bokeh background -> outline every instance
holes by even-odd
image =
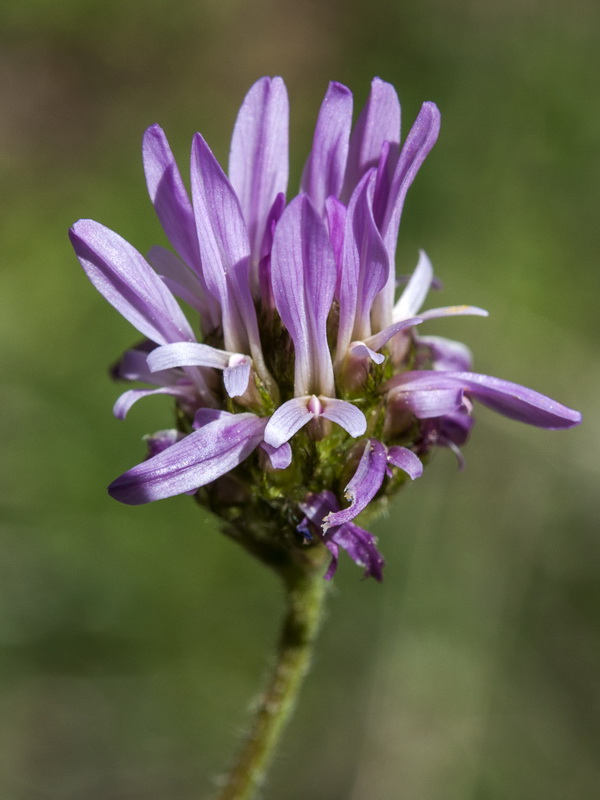
[[[142,131],[160,121],[184,166],[193,132],[200,129],[224,163],[238,104],[253,81],[264,74],[283,74],[291,96],[292,187],[297,184],[321,98],[331,78],[349,84],[360,107],[375,74],[395,83],[402,101],[405,132],[425,99],[436,100],[443,114],[442,136],[410,192],[404,213],[398,267],[405,274],[415,265],[418,247],[426,247],[445,286],[442,303],[473,303],[489,309],[492,316],[432,322],[428,330],[470,342],[479,371],[525,383],[585,412],[585,426],[565,434],[526,428],[480,408],[464,474],[444,451],[375,528],[388,563],[384,585],[361,581],[358,568],[342,563],[312,673],[263,796],[279,800],[593,800],[600,796],[600,661],[598,356],[600,125],[600,6],[593,0],[402,0],[220,0],[23,0],[7,0],[0,11],[1,330],[0,749],[0,797],[7,800],[190,800],[209,796],[216,776],[225,767],[266,669],[281,610],[276,579],[217,533],[216,525],[185,496],[138,509],[120,506],[106,496],[105,485],[142,456],[141,435],[169,425],[170,402],[160,397],[139,404],[124,423],[110,417],[119,389],[107,379],[107,367],[137,335],[90,287],[68,245],[66,230],[78,217],[92,217],[117,230],[143,251],[163,237],[145,192],[140,153]]]

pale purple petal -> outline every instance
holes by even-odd
[[[206,294],[198,277],[172,252],[160,246],[153,246],[147,254],[147,260],[175,296],[179,297],[200,313],[203,326],[208,331],[217,326],[219,319],[219,311],[215,301],[211,296]]]
[[[417,315],[426,298],[431,286],[434,274],[432,265],[425,251],[420,250],[418,263],[399,299],[395,305],[393,311],[393,320],[400,320]]]
[[[158,454],[182,439],[186,435],[175,429],[168,429],[155,432],[154,434],[143,436],[148,448],[148,459]]]
[[[371,360],[375,363],[380,364],[386,359],[384,355],[376,352],[368,347],[364,342],[353,342],[350,346],[349,351],[352,358],[363,360]]]
[[[195,337],[182,311],[170,291],[137,250],[116,233],[93,220],[79,220],[69,231],[70,238],[76,253],[89,279],[110,304],[144,335],[159,345],[172,341],[194,341]]]
[[[328,231],[334,254],[337,270],[337,277],[335,293],[335,297],[339,299],[342,274],[342,265],[344,241],[344,231],[346,212],[346,208],[338,199],[333,196],[329,196],[326,200],[326,215]]]
[[[406,472],[411,479],[414,480],[422,475],[423,471],[423,464],[417,455],[407,448],[398,446],[392,446],[388,448],[388,460],[390,463]]]
[[[388,253],[390,264],[394,264],[396,247],[401,215],[406,195],[418,171],[437,139],[440,125],[440,114],[434,103],[424,103],[418,116],[406,139],[397,162],[391,182],[384,216],[380,228]],[[380,320],[389,319],[392,312],[395,284],[394,270],[390,270],[390,274],[387,284],[377,300],[378,304],[377,313]]]
[[[273,295],[271,275],[271,253],[275,228],[285,208],[285,196],[281,193],[276,197],[267,220],[261,253],[261,258],[258,268],[258,279],[260,302],[262,308],[272,310],[275,306]]]
[[[419,371],[406,373],[387,382],[412,395],[416,392],[441,392],[463,391],[469,396],[498,412],[512,419],[548,429],[561,429],[573,427],[581,422],[581,414],[545,396],[525,387],[497,378],[470,372]]]
[[[201,276],[201,265],[192,207],[174,157],[163,130],[156,123],[145,132],[143,140],[143,162],[149,194],[165,233],[175,249],[189,266]]]
[[[463,389],[455,384],[448,386],[444,384],[440,387],[433,387],[424,388],[412,387],[405,390],[405,386],[400,386],[392,392],[393,401],[399,401],[419,419],[425,419],[439,417],[452,413],[463,406]]]
[[[365,416],[363,412],[351,403],[338,399],[320,396],[322,407],[321,416],[339,425],[353,437],[356,438],[363,435],[366,430],[367,424]]]
[[[325,532],[330,528],[348,523],[364,510],[377,493],[381,487],[385,476],[387,463],[385,446],[376,439],[368,439],[355,473],[345,489],[345,497],[351,501],[350,506],[340,511],[328,514],[323,520],[323,528]]]
[[[198,408],[195,413],[192,427],[197,430],[212,422],[225,418],[230,418],[234,415],[232,413],[221,409],[211,408]]]
[[[188,386],[167,386],[154,389],[137,389],[129,390],[120,395],[113,407],[113,413],[116,418],[120,419],[124,419],[132,406],[139,400],[148,396],[161,394],[184,398],[188,398],[193,390]]]
[[[308,409],[308,403],[311,397],[305,396],[291,399],[278,407],[269,420],[265,428],[264,437],[265,442],[275,448],[279,448],[314,417],[314,413]]]
[[[398,146],[400,139],[400,128],[401,114],[399,101],[394,86],[375,77],[372,82],[369,97],[352,131],[350,140],[346,172],[342,199],[347,200],[358,183],[367,170],[378,165],[384,141]]]
[[[180,342],[157,347],[148,354],[147,359],[148,366],[151,372],[186,366],[203,366],[224,369],[229,365],[231,353],[204,344],[193,342]]]
[[[268,454],[272,467],[275,469],[285,469],[291,464],[292,456],[292,451],[291,446],[287,442],[276,448],[263,441],[259,446]]]
[[[247,357],[243,357],[243,359],[224,369],[224,384],[228,395],[233,398],[243,395],[246,391],[248,387],[251,369],[251,360]]]
[[[193,202],[204,275],[209,291],[220,301],[223,317],[223,331],[226,349],[233,352],[246,352],[249,345],[256,362],[262,363],[256,315],[249,284],[249,242],[239,202],[228,179],[200,134],[196,134],[193,141],[191,173]]]
[[[433,369],[443,371],[470,371],[471,369],[473,360],[471,350],[463,343],[441,337],[433,336],[419,336],[419,345],[424,345],[429,352],[430,357],[433,363]]]
[[[423,321],[433,319],[450,316],[465,315],[472,315],[486,317],[488,316],[488,312],[482,308],[466,305],[458,305],[432,309],[422,312],[419,315]]]
[[[388,341],[401,331],[421,324],[423,320],[419,317],[416,317],[403,320],[390,325],[378,333],[366,339],[365,342],[371,349],[377,351],[386,345]]]
[[[321,106],[315,130],[311,152],[304,169],[301,187],[303,192],[309,195],[315,207],[320,214],[324,214],[326,198],[332,195],[339,197],[342,188],[346,166],[352,118],[352,94],[348,88],[336,82],[331,82]]]
[[[229,177],[238,197],[246,224],[253,260],[258,263],[261,257],[261,249],[268,216],[277,195],[286,192],[288,177],[288,144],[289,106],[287,93],[283,80],[279,77],[271,78],[263,77],[253,85],[246,96],[239,111],[232,138],[229,162]]]
[[[245,413],[228,416],[211,422],[147,461],[143,462],[122,475],[110,485],[109,492],[112,497],[124,503],[135,505],[169,497],[196,489],[211,482],[235,468],[255,449],[262,439],[265,420]]]
[[[333,299],[336,282],[336,267],[333,251],[324,222],[319,217],[306,195],[300,195],[289,204],[277,226],[274,238],[271,265],[274,298],[278,312],[294,343],[295,355],[295,394],[300,397],[311,393],[332,395],[334,390],[333,371],[327,338],[327,319]]]
[[[352,339],[362,340],[371,335],[371,324],[370,317],[373,301],[386,283],[389,272],[389,265],[387,253],[373,216],[372,205],[375,180],[375,170],[367,173],[352,196],[345,221],[344,242],[341,279],[339,292],[340,310],[337,349],[337,363],[344,357],[347,347]]]

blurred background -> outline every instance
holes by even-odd
[[[441,137],[409,194],[402,225],[398,272],[411,271],[420,246],[426,248],[446,289],[432,304],[472,303],[490,309],[490,319],[465,318],[431,323],[427,331],[465,340],[474,349],[476,370],[524,383],[584,412],[585,426],[565,433],[526,428],[480,408],[464,474],[444,450],[374,528],[387,561],[385,583],[363,582],[358,567],[342,562],[312,673],[279,754],[265,796],[280,800],[592,800],[600,796],[600,631],[599,442],[598,245],[600,6],[593,0],[455,0],[253,0],[103,0],[7,0],[0,11],[1,359],[2,526],[0,544],[0,796],[5,800],[190,800],[210,795],[215,778],[226,765],[269,662],[281,610],[276,579],[222,536],[186,496],[134,509],[108,499],[105,485],[143,456],[142,434],[170,425],[169,399],[147,399],[122,423],[110,416],[119,389],[107,378],[107,368],[138,336],[88,284],[67,242],[67,227],[80,217],[97,218],[144,251],[163,238],[145,191],[140,148],[143,129],[157,121],[166,130],[185,173],[192,133],[199,129],[225,164],[236,111],[250,85],[263,74],[284,76],[291,100],[292,191],[297,186],[319,105],[330,78],[348,84],[360,108],[375,74],[395,84],[402,102],[405,133],[424,99],[437,101],[443,117]]]

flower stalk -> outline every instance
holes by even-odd
[[[262,783],[272,757],[285,727],[294,709],[304,679],[310,666],[313,651],[323,614],[324,602],[329,584],[323,580],[322,569],[302,569],[298,567],[287,571],[282,575],[285,587],[287,607],[280,634],[275,662],[266,687],[258,700],[250,729],[231,769],[223,780],[217,800],[251,800]]]

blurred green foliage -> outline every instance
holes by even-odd
[[[585,412],[585,426],[565,434],[531,430],[480,409],[464,473],[457,473],[451,454],[443,452],[376,527],[387,562],[385,583],[363,582],[353,564],[342,564],[313,672],[264,796],[286,800],[594,800],[600,795],[599,727],[600,603],[598,517],[598,210],[600,111],[597,100],[600,8],[594,0],[502,2],[358,0],[181,1],[9,0],[0,10],[1,334],[2,527],[0,545],[0,795],[5,800],[190,800],[208,795],[217,771],[225,766],[265,669],[279,617],[279,588],[273,578],[217,533],[216,525],[184,497],[140,508],[119,507],[104,492],[111,479],[142,457],[141,434],[169,425],[170,405],[165,397],[146,401],[119,423],[109,413],[117,392],[105,369],[137,335],[88,285],[67,243],[66,228],[80,216],[90,216],[116,229],[143,251],[162,238],[144,189],[139,143],[145,126],[160,121],[184,165],[192,133],[200,129],[224,163],[237,107],[250,84],[262,74],[283,74],[291,96],[293,179],[296,185],[321,97],[330,78],[349,84],[361,105],[373,74],[395,83],[403,104],[405,132],[425,98],[437,101],[444,115],[441,139],[408,196],[401,236],[398,271],[412,270],[419,246],[426,248],[445,286],[442,303],[473,303],[490,309],[490,318],[439,321],[428,330],[470,342],[478,370],[525,383]]]

